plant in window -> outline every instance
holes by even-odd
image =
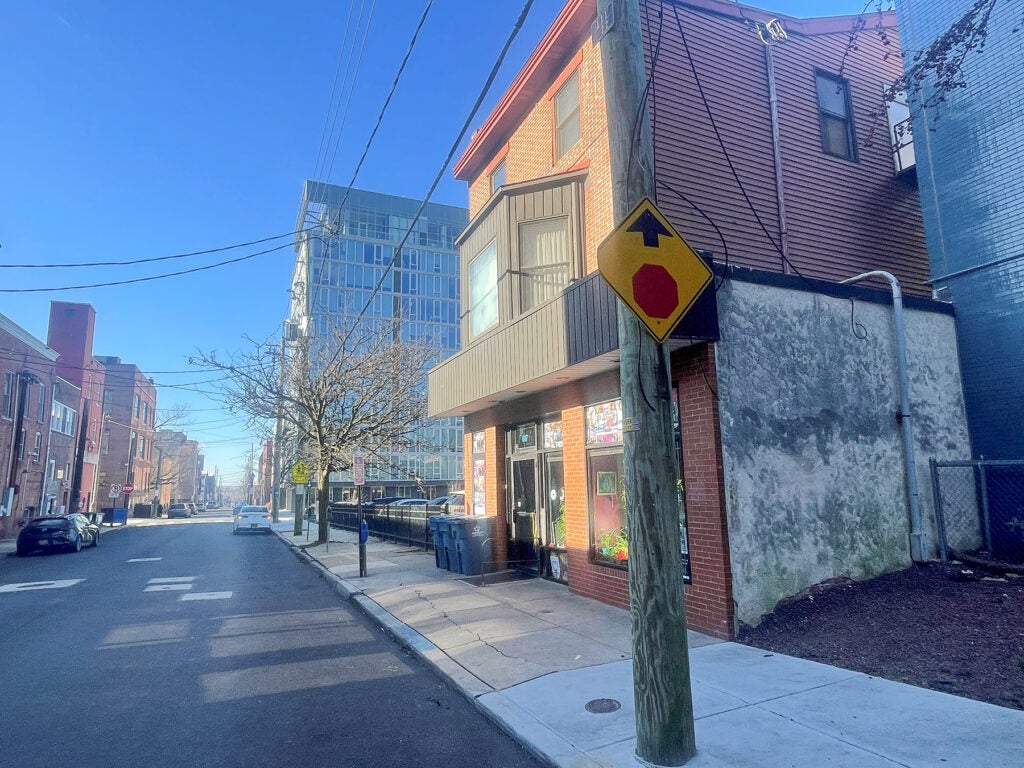
[[[599,551],[601,555],[606,558],[617,561],[623,561],[628,560],[628,542],[627,533],[625,529],[621,527],[617,527],[604,532],[601,534]]]
[[[553,523],[553,528],[552,532],[555,546],[563,548],[566,544],[566,522],[564,514],[565,507],[562,501],[559,506],[558,518]]]

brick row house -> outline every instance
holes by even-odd
[[[798,20],[718,0],[641,2],[658,207],[715,269],[714,284],[669,339],[680,493],[680,556],[686,563],[689,626],[719,637],[733,637],[741,622],[755,624],[777,601],[833,576],[866,577],[907,565],[913,543],[930,552],[934,524],[926,461],[959,455],[968,444],[951,307],[931,299],[918,193],[913,172],[895,164],[882,92],[901,66],[876,34],[848,44],[856,16]],[[596,248],[614,228],[607,107],[600,43],[592,38],[596,0],[569,0],[455,166],[455,176],[469,185],[470,222],[460,237],[462,346],[428,375],[429,415],[464,418],[467,506],[496,518],[495,568],[514,568],[563,582],[575,593],[626,606],[629,553],[623,497],[623,442],[615,297],[597,272]],[[896,276],[904,294],[914,456],[901,445],[893,295],[889,288],[843,285],[844,281],[878,269]],[[898,40],[892,13],[876,16],[894,46]],[[920,499],[922,523],[911,531],[910,498]]]
[[[97,514],[109,507],[133,508],[133,497],[122,494],[111,497],[110,482],[133,481],[141,490],[134,494],[134,502],[147,502],[152,469],[150,461],[156,402],[155,386],[134,365],[122,363],[118,358],[93,356],[92,349],[96,315],[91,305],[66,302],[51,302],[46,344],[0,314],[0,370],[4,395],[0,411],[0,467],[5,472],[0,487],[0,538],[15,536],[24,519],[42,514],[76,511]]]
[[[56,369],[58,354],[5,316],[0,315],[0,386],[3,392],[0,407],[0,470],[4,473],[0,481],[0,538],[15,535],[22,519],[38,514],[44,502],[45,476],[50,439],[52,395],[58,380]]]

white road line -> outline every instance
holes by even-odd
[[[0,593],[6,593],[37,590],[48,589],[57,589],[70,587],[85,580],[83,579],[67,579],[61,580],[25,583],[0,585]]]
[[[191,593],[183,595],[178,599],[181,601],[204,600],[212,600],[227,599],[232,597],[233,592],[229,591],[222,591],[220,592]]]
[[[170,591],[187,591],[192,589],[192,584],[188,583],[174,583],[170,584],[159,584],[147,586],[144,590],[144,592]]]
[[[162,557],[152,557],[150,558],[134,558],[127,560],[128,563],[147,562],[154,562],[159,561],[163,559]]]
[[[191,583],[198,577],[192,576],[187,577],[169,577],[153,578],[147,581],[148,584],[161,584],[184,583]]]

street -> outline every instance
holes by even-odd
[[[126,529],[105,531],[97,548],[75,553],[0,557],[0,659],[0,720],[3,724],[0,763],[18,768],[63,766],[307,766],[536,765],[530,756],[485,719],[465,699],[346,604],[310,567],[301,563],[272,535],[231,536],[228,510],[216,510],[188,520],[133,520]]]

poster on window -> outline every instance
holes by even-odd
[[[557,449],[563,447],[563,443],[562,424],[560,420],[555,422],[547,422],[543,425],[544,435],[544,449]]]
[[[621,399],[608,402],[586,408],[586,436],[588,445],[617,443],[622,441],[622,418]]]
[[[480,515],[486,514],[485,493],[485,463],[484,459],[476,459],[473,463],[472,492],[473,514]]]
[[[483,455],[485,451],[485,441],[484,437],[485,433],[482,431],[474,432],[472,436],[472,451],[474,455]]]

